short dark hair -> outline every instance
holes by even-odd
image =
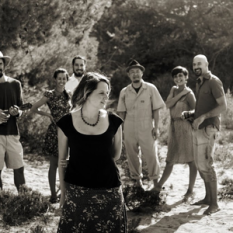
[[[71,100],[72,104],[72,109],[73,109],[77,106],[75,105],[81,106],[85,103],[88,96],[96,89],[99,82],[105,82],[108,86],[109,90],[109,94],[111,89],[109,80],[108,79],[108,78],[103,75],[96,72],[89,72],[85,74],[76,88],[74,92]]]
[[[80,59],[84,61],[85,65],[86,63],[86,58],[80,55],[76,55],[73,59],[72,61],[72,65],[74,65],[76,59]]]
[[[186,76],[188,76],[189,72],[188,71],[185,67],[179,66],[178,66],[174,68],[173,69],[171,72],[172,77],[173,77],[179,73],[182,73]]]

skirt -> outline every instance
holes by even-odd
[[[53,123],[51,124],[50,124],[46,133],[44,141],[43,153],[47,156],[53,156],[58,158],[58,144],[57,129],[56,125]]]
[[[65,202],[63,208],[58,228],[58,233],[96,233],[94,232],[103,233],[127,233],[127,221],[126,210],[122,191],[121,187],[112,188],[108,189],[94,189],[81,187],[66,183],[66,189]]]

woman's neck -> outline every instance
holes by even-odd
[[[56,86],[55,89],[56,92],[62,93],[63,92],[65,88],[64,87],[60,87]]]
[[[178,85],[178,90],[182,91],[183,90],[186,88],[186,84],[182,85]]]
[[[95,117],[99,114],[100,110],[100,109],[92,107],[90,104],[84,104],[82,107],[83,116],[84,114],[85,116],[86,117],[90,119],[97,118]]]

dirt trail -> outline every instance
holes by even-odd
[[[221,211],[211,216],[204,216],[203,213],[207,207],[201,206],[192,206],[188,203],[182,203],[182,196],[186,191],[188,184],[188,174],[189,170],[187,165],[175,165],[172,174],[164,187],[169,191],[164,212],[148,214],[144,213],[136,214],[137,213],[128,212],[129,221],[133,218],[141,218],[141,220],[137,230],[143,233],[170,233],[174,232],[183,233],[218,233],[233,232],[233,202],[231,201],[219,203]],[[35,166],[31,163],[25,160],[25,174],[27,185],[35,190],[37,190],[44,195],[49,197],[50,193],[48,182],[48,162]],[[4,189],[8,189],[15,193],[17,193],[13,183],[13,171],[5,168],[3,171],[2,177]],[[1,229],[2,225],[0,217],[0,232],[21,232],[19,233],[29,232],[30,227],[38,225],[37,221],[32,222],[19,227],[12,227],[7,230]],[[194,189],[195,193],[194,201],[204,197],[204,185],[198,174]],[[46,230],[51,233],[56,232],[59,219],[60,218],[51,213],[52,217],[50,222],[46,225]],[[227,171],[232,173],[231,178],[233,174],[233,171]],[[58,207],[57,203],[54,207]]]

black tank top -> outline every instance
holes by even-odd
[[[123,122],[121,118],[114,113],[108,112],[109,121],[109,125],[107,129],[103,134],[97,135],[87,135],[79,133],[74,127],[73,125],[71,113],[64,116],[57,122],[57,126],[60,127],[68,139],[68,145],[70,149],[70,154],[69,163],[65,173],[65,181],[71,184],[84,187],[91,188],[108,188],[119,187],[121,184],[119,172],[112,155],[113,147],[113,143],[114,137],[119,127]]]

